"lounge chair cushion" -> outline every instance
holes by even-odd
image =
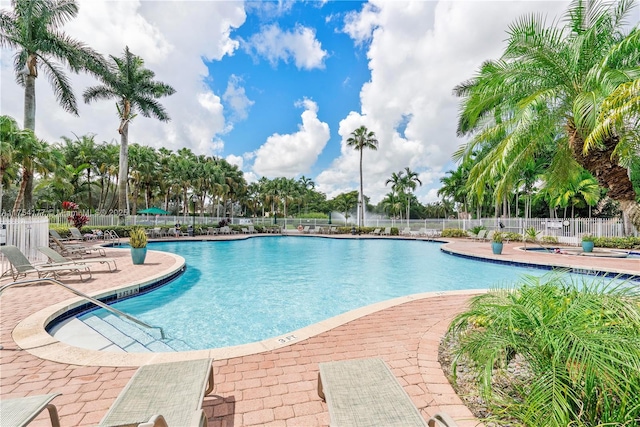
[[[318,394],[326,399],[332,427],[345,427],[349,426],[360,427],[408,427],[415,426],[424,427],[428,426],[408,395],[387,366],[381,359],[374,358],[319,363]]]
[[[169,426],[189,426],[196,420],[202,420],[203,416],[201,408],[204,396],[212,391],[213,387],[212,363],[211,359],[192,360],[142,366],[136,372],[102,420],[99,426],[123,426],[144,424],[154,417],[161,415]]]

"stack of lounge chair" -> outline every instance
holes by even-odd
[[[0,278],[8,274],[12,276],[13,280],[17,280],[20,277],[33,273],[37,274],[39,278],[46,277],[51,277],[58,278],[62,275],[75,273],[80,275],[81,280],[84,280],[83,274],[88,274],[90,279],[92,277],[90,269],[86,264],[76,263],[72,264],[66,263],[57,263],[36,265],[32,264],[26,256],[22,253],[18,247],[12,245],[0,246],[0,251],[11,265],[11,268],[2,274]]]

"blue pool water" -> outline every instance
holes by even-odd
[[[179,279],[149,293],[116,303],[115,307],[152,325],[162,327],[169,337],[184,341],[193,349],[215,348],[248,343],[282,335],[339,314],[380,301],[421,292],[489,288],[513,282],[522,274],[543,275],[546,271],[470,260],[440,252],[440,243],[383,239],[344,239],[281,237],[260,237],[237,241],[179,242],[149,243],[149,249],[176,253],[186,258],[187,270]]]

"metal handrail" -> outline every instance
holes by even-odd
[[[4,290],[14,286],[35,284],[36,283],[46,282],[58,285],[78,296],[118,316],[123,317],[143,327],[151,329],[156,329],[160,331],[160,336],[162,340],[166,339],[163,329],[160,327],[149,325],[142,321],[132,316],[114,308],[102,302],[97,299],[87,295],[80,291],[62,283],[60,281],[50,278],[40,278],[36,279],[30,279],[13,282],[0,286],[0,296]]]

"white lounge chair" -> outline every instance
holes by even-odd
[[[413,403],[411,399],[382,359],[372,358],[319,363],[318,393],[321,398],[326,401],[330,418],[330,425],[337,426],[434,427],[453,427],[457,424],[444,414],[438,414],[427,423]]]
[[[390,236],[391,234],[391,227],[385,227],[384,231],[381,233],[384,235]]]
[[[95,258],[77,259],[73,259],[65,257],[49,247],[43,246],[45,247],[38,247],[38,250],[48,257],[52,262],[58,265],[75,264],[79,266],[94,263],[106,264],[110,272],[113,272],[117,270],[116,260],[112,258]]]
[[[98,255],[102,256],[106,256],[106,252],[105,252],[103,247],[99,245],[87,246],[80,244],[72,244],[64,243],[52,235],[50,235],[50,241],[58,247],[63,255],[76,256],[76,255],[82,257],[82,256],[91,254],[91,252],[98,252]]]
[[[46,408],[49,412],[52,427],[60,427],[59,419],[56,407],[50,403],[54,398],[60,395],[60,393],[52,393],[54,394],[27,396],[29,397],[12,398],[0,400],[0,425],[9,427],[18,426],[26,426]]]
[[[375,235],[380,235],[381,229],[379,228],[377,228],[375,229],[368,234]]]
[[[69,227],[69,230],[74,240],[84,241],[97,240],[97,236],[93,234],[89,233],[83,235],[78,228],[74,227]]]
[[[487,232],[487,230],[485,229],[483,229],[478,232],[478,234],[472,239],[477,240],[484,240],[486,236]]]
[[[212,359],[199,359],[142,366],[138,369],[99,424],[100,427],[113,426],[207,426],[207,421],[202,406],[204,396],[212,393],[214,385],[212,366]]]
[[[37,273],[39,277],[45,277],[52,276],[57,279],[61,274],[76,273],[80,275],[81,280],[84,280],[82,275],[88,273],[91,279],[91,272],[88,266],[77,264],[55,264],[33,265],[17,246],[10,245],[0,247],[0,252],[4,255],[11,265],[11,268],[0,277],[0,278],[8,273],[12,276],[13,280],[31,273]]]

